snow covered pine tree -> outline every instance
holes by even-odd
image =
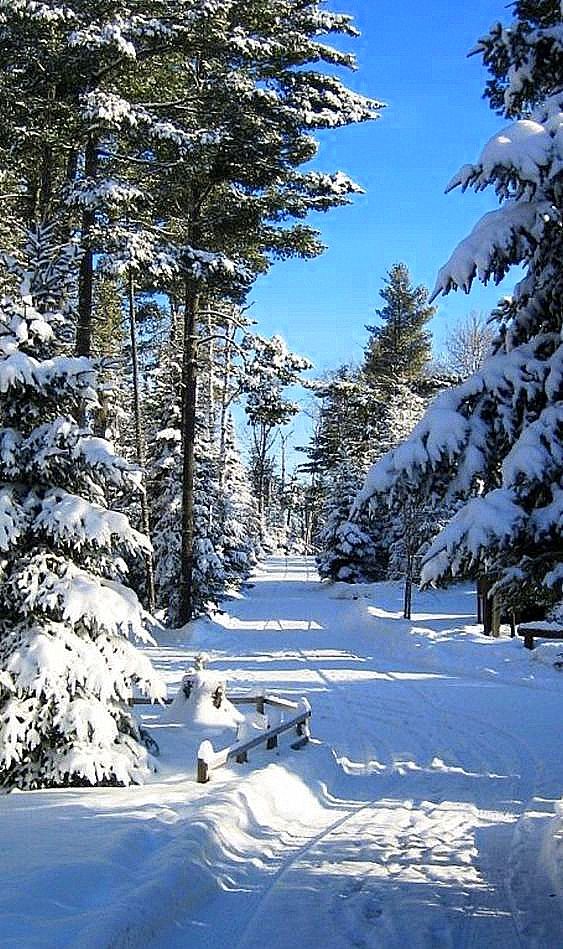
[[[64,343],[73,337],[74,323],[64,299],[77,251],[70,245],[56,248],[54,226],[42,226],[29,236],[22,263],[5,259],[18,290],[0,301],[0,397],[2,425],[0,439],[0,785],[24,789],[75,785],[124,785],[141,780],[149,765],[137,728],[124,706],[134,683],[156,698],[160,686],[148,660],[135,647],[128,637],[147,640],[137,596],[122,584],[124,564],[119,552],[142,552],[147,541],[131,527],[126,517],[107,508],[107,487],[123,491],[139,474],[115,455],[109,442],[92,436],[84,423],[96,405],[96,370],[90,359],[64,356]]]
[[[317,538],[320,551],[316,559],[320,576],[335,581],[358,583],[384,579],[384,574],[378,549],[369,531],[369,526],[361,516],[355,521],[350,520],[350,511],[363,477],[355,464],[344,458],[334,472],[330,490],[327,495],[323,515],[323,526]]]
[[[476,164],[464,166],[448,186],[480,190],[492,185],[501,200],[500,208],[485,215],[457,249],[438,277],[435,295],[459,288],[469,291],[474,278],[502,280],[512,265],[523,265],[526,271],[510,299],[504,300],[496,312],[498,330],[491,354],[481,369],[460,386],[441,394],[406,442],[372,468],[360,497],[360,505],[375,495],[386,495],[397,509],[411,495],[443,501],[465,499],[465,503],[433,542],[425,558],[423,581],[441,582],[467,571],[480,571],[496,579],[496,591],[516,605],[525,597],[562,596],[563,434],[563,216],[561,176],[563,161],[563,28],[560,3],[554,0],[539,3],[522,0],[514,4],[515,22],[508,28],[498,25],[476,45],[492,74],[486,92],[494,108],[502,110],[512,122],[488,142]]]

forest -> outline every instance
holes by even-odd
[[[559,0],[516,0],[477,27],[469,57],[480,70],[486,119],[474,130],[456,41],[496,0],[468,6],[349,0],[347,13],[326,0],[0,0],[0,847],[0,944],[3,949],[352,949],[552,949],[563,945],[563,769],[558,738],[563,680],[563,8]],[[444,204],[427,204],[441,168],[469,142],[473,150],[445,187]],[[461,204],[473,224],[433,271],[429,264],[457,228]]]
[[[406,579],[404,616],[410,615],[413,586],[483,579],[502,610],[558,620],[561,599],[562,447],[561,203],[563,86],[561,9],[556,0],[516,0],[509,26],[496,25],[474,48],[488,70],[486,96],[501,126],[474,164],[465,164],[447,187],[494,193],[499,206],[480,219],[440,271],[432,293],[412,281],[408,261],[393,264],[366,320],[365,347],[355,362],[316,374],[310,356],[292,352],[281,335],[266,336],[247,300],[256,280],[291,257],[306,263],[324,250],[308,215],[348,205],[363,189],[343,172],[312,168],[320,135],[385,117],[384,105],[345,84],[356,57],[343,49],[358,34],[352,18],[311,0],[193,0],[95,4],[8,0],[0,9],[1,194],[0,449],[0,780],[5,789],[126,784],[140,780],[147,761],[136,723],[124,705],[134,686],[158,700],[161,685],[139,643],[149,643],[156,627],[178,628],[215,610],[226,592],[243,588],[256,564],[273,552],[316,554],[320,578],[351,583]],[[503,278],[516,266],[524,275],[489,315],[470,310],[437,359],[428,325],[442,296]],[[294,463],[288,450],[289,423],[304,407],[312,417],[310,439]]]

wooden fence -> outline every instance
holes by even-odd
[[[278,746],[278,737],[284,733],[296,729],[297,740],[290,746],[296,750],[302,747],[308,742],[310,735],[311,706],[307,699],[303,698],[298,702],[268,694],[252,695],[242,693],[227,695],[228,700],[236,706],[253,705],[258,713],[264,715],[267,706],[280,709],[287,713],[292,713],[289,718],[273,728],[269,728],[259,735],[246,741],[236,742],[231,746],[215,751],[210,741],[206,740],[199,747],[197,761],[197,783],[207,783],[210,779],[210,772],[232,761],[243,763],[248,761],[248,752],[264,744],[269,751]],[[133,697],[130,704],[139,705],[154,704],[151,699],[144,697]],[[164,703],[170,705],[173,699],[166,698]]]
[[[267,705],[294,713],[288,720],[273,728],[269,728],[259,735],[246,741],[234,743],[226,748],[215,751],[210,741],[203,741],[199,748],[197,762],[197,783],[207,783],[210,779],[210,772],[232,761],[243,763],[247,761],[249,752],[263,744],[269,749],[277,748],[279,735],[294,729],[299,739],[290,746],[294,749],[302,748],[308,741],[310,736],[309,721],[311,717],[311,707],[307,699],[303,698],[300,702],[295,702],[270,695],[249,696],[245,695],[229,695],[229,701],[236,705],[254,704],[257,712],[264,715]]]

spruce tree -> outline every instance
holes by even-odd
[[[55,226],[44,225],[29,234],[22,260],[5,258],[21,289],[2,300],[0,326],[0,394],[2,419],[0,465],[2,507],[0,609],[0,783],[6,787],[30,788],[75,785],[122,785],[141,780],[148,764],[138,729],[125,706],[134,684],[153,694],[159,686],[149,663],[129,640],[151,641],[144,629],[142,611],[134,593],[125,584],[123,553],[141,555],[147,540],[131,527],[126,517],[107,506],[111,491],[131,491],[140,474],[115,454],[110,443],[92,435],[88,422],[97,408],[97,372],[91,360],[64,355],[74,330],[70,302],[76,267],[76,245],[58,246]]]
[[[364,582],[383,579],[386,571],[386,559],[377,548],[365,519],[360,517],[353,521],[350,516],[353,504],[362,480],[362,475],[352,461],[345,459],[335,469],[325,503],[322,519],[323,524],[317,539],[320,551],[316,558],[320,576],[335,581],[342,581],[351,583]]]
[[[400,382],[413,382],[420,378],[431,357],[431,337],[426,325],[436,311],[428,302],[428,291],[422,286],[412,287],[409,271],[405,263],[398,263],[391,267],[385,280],[386,286],[379,292],[386,304],[376,311],[382,325],[366,327],[370,334],[364,362],[364,373],[372,386],[383,386]]]
[[[247,578],[256,562],[260,544],[260,524],[256,500],[252,493],[250,475],[240,458],[232,416],[229,416],[226,427],[223,476],[221,480],[221,504],[220,509],[221,551],[225,576],[228,582],[236,584]]]

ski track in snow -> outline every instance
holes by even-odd
[[[412,669],[417,644],[405,652],[405,636],[386,637],[376,657],[360,655],[349,627],[360,627],[365,645],[375,646],[372,636],[366,643],[364,609],[368,611],[368,600],[329,599],[331,618],[327,625],[327,587],[319,587],[308,563],[284,565],[277,560],[257,582],[248,599],[230,606],[225,628],[229,648],[267,636],[292,639],[292,650],[285,646],[284,663],[295,663],[291,684],[297,680],[313,704],[313,733],[331,745],[348,787],[367,779],[370,787],[361,790],[353,807],[279,862],[277,871],[258,895],[240,932],[233,927],[231,944],[246,949],[268,944],[283,949],[298,942],[305,946],[352,946],[475,947],[491,942],[500,947],[563,945],[563,933],[551,912],[548,927],[542,922],[549,897],[549,882],[535,888],[527,873],[537,860],[534,851],[540,843],[523,832],[536,795],[542,792],[540,760],[532,744],[520,737],[518,723],[505,714],[500,727],[487,704],[480,710],[481,691],[504,689],[502,681],[483,681],[482,672],[461,658],[461,669],[436,667],[423,655]],[[339,674],[338,664],[351,659],[367,667],[365,696],[349,694],[362,678]],[[438,697],[448,675],[461,690],[480,696],[472,706]],[[392,686],[393,697],[382,702],[373,687],[374,682]],[[242,678],[235,662],[227,658],[225,671],[233,678]],[[325,633],[325,648],[305,648],[307,638],[319,639]],[[256,649],[253,672],[261,670],[261,653]],[[284,688],[273,672],[267,687]],[[373,800],[361,801],[372,790]],[[347,647],[356,651],[345,657]]]
[[[413,622],[400,619],[400,584],[349,587],[320,584],[311,559],[272,558],[258,570],[251,587],[224,603],[224,613],[195,624],[190,642],[170,641],[148,651],[174,691],[196,652],[203,649],[211,655],[211,666],[227,676],[232,688],[262,689],[309,698],[313,709],[311,744],[297,753],[283,740],[277,752],[255,751],[248,764],[214,772],[210,785],[196,786],[182,735],[162,725],[162,714],[149,708],[143,716],[162,745],[162,769],[153,782],[142,789],[32,793],[0,799],[0,828],[10,817],[12,830],[0,839],[10,852],[35,805],[36,847],[15,855],[14,871],[0,892],[0,913],[9,926],[0,937],[1,948],[138,949],[295,949],[486,949],[556,949],[563,946],[562,879],[563,861],[549,851],[555,800],[562,796],[563,767],[557,741],[563,678],[515,641],[487,639],[470,630],[474,600],[468,588],[415,595]],[[79,826],[86,835],[82,854],[73,839]]]

